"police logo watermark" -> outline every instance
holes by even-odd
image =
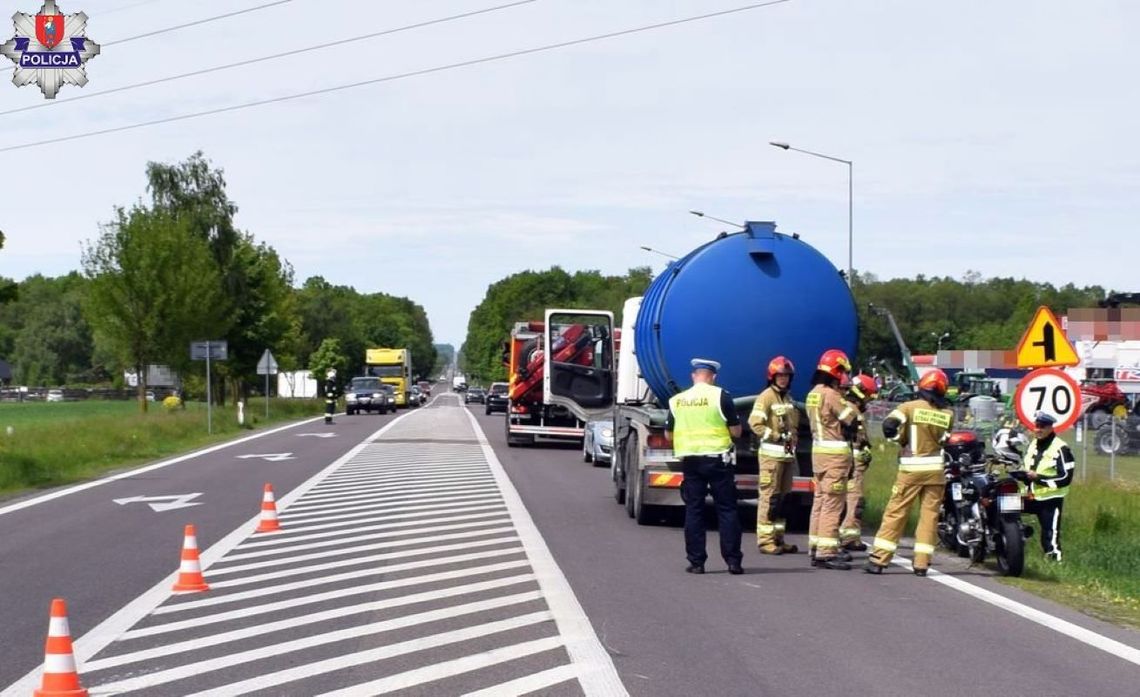
[[[16,12],[13,16],[16,36],[0,45],[0,53],[14,62],[16,66],[12,82],[19,87],[37,83],[46,99],[54,99],[62,86],[68,84],[83,87],[88,81],[85,68],[86,62],[100,53],[100,46],[85,35],[88,16],[82,12],[65,16],[53,0],[46,0],[37,15]]]

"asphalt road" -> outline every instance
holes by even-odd
[[[897,567],[882,576],[809,569],[805,554],[773,558],[747,552],[744,576],[729,576],[716,556],[716,533],[709,536],[710,559],[705,576],[686,575],[681,530],[674,526],[637,526],[613,500],[608,470],[586,464],[575,447],[506,448],[501,415],[489,416],[449,395],[392,423],[391,417],[338,417],[336,425],[308,424],[9,513],[0,506],[0,582],[5,593],[0,620],[0,686],[12,684],[40,664],[49,598],[66,597],[77,647],[84,684],[93,694],[137,691],[148,694],[473,694],[792,695],[836,693],[858,695],[1140,695],[1140,666],[1017,615],[1031,607],[1131,647],[1140,647],[1140,636],[1003,586],[948,559],[936,561],[955,578],[1014,601],[1013,612]],[[149,590],[176,569],[182,524],[197,522],[200,546],[218,554],[206,571],[210,592],[177,596]],[[282,533],[251,535],[263,481],[273,481],[282,502]],[[157,513],[144,503],[115,504],[113,498],[198,493],[202,505]],[[91,628],[113,616],[128,618],[105,641]],[[273,462],[236,456],[286,452],[294,459]],[[27,682],[4,693],[26,694]]]

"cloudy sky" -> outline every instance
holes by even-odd
[[[9,240],[0,255],[0,276],[59,275],[79,267],[81,241],[93,238],[114,209],[145,195],[145,162],[181,160],[199,148],[225,170],[240,226],[280,251],[295,267],[298,282],[314,274],[358,289],[410,296],[427,308],[437,340],[461,344],[470,312],[492,282],[519,270],[557,266],[617,273],[636,265],[664,266],[665,258],[641,251],[642,244],[680,255],[725,228],[686,214],[692,208],[734,220],[775,220],[783,232],[798,232],[843,268],[847,254],[847,167],[766,145],[772,139],[855,161],[855,267],[885,277],[979,272],[1140,291],[1134,252],[1140,215],[1140,95],[1138,91],[1140,4],[1124,0],[969,0],[935,3],[907,0],[792,0],[775,6],[604,41],[170,124],[0,153],[7,177],[0,195],[0,226]],[[69,98],[207,67],[293,50],[510,2],[506,0],[370,0],[348,4],[293,0],[234,18],[107,48],[90,63],[86,88],[65,87],[51,107],[0,116],[0,148],[387,76],[746,5],[746,0],[540,0],[472,18],[70,104]],[[89,14],[89,36],[102,43],[271,1],[61,0],[61,11]],[[45,103],[36,87],[17,88],[0,72],[0,111]],[[34,13],[37,0],[22,0],[6,6]]]

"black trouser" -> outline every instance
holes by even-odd
[[[717,514],[721,554],[727,564],[740,564],[742,560],[741,541],[741,526],[737,509],[737,497],[733,468],[725,463],[720,456],[697,456],[683,458],[683,471],[684,477],[681,487],[681,495],[685,505],[685,533],[686,555],[691,565],[703,565],[707,559],[706,544],[706,530],[703,516],[706,493],[711,491]]]
[[[1064,497],[1042,500],[1026,500],[1025,512],[1037,515],[1040,526],[1040,540],[1042,548],[1046,556],[1052,556],[1059,561],[1061,557],[1061,519]]]

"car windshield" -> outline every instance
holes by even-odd
[[[490,389],[490,393],[498,395],[501,394],[507,394],[509,386],[505,383],[497,383],[492,385]]]
[[[351,383],[351,389],[355,391],[375,391],[382,388],[382,383],[377,378],[354,378]]]

